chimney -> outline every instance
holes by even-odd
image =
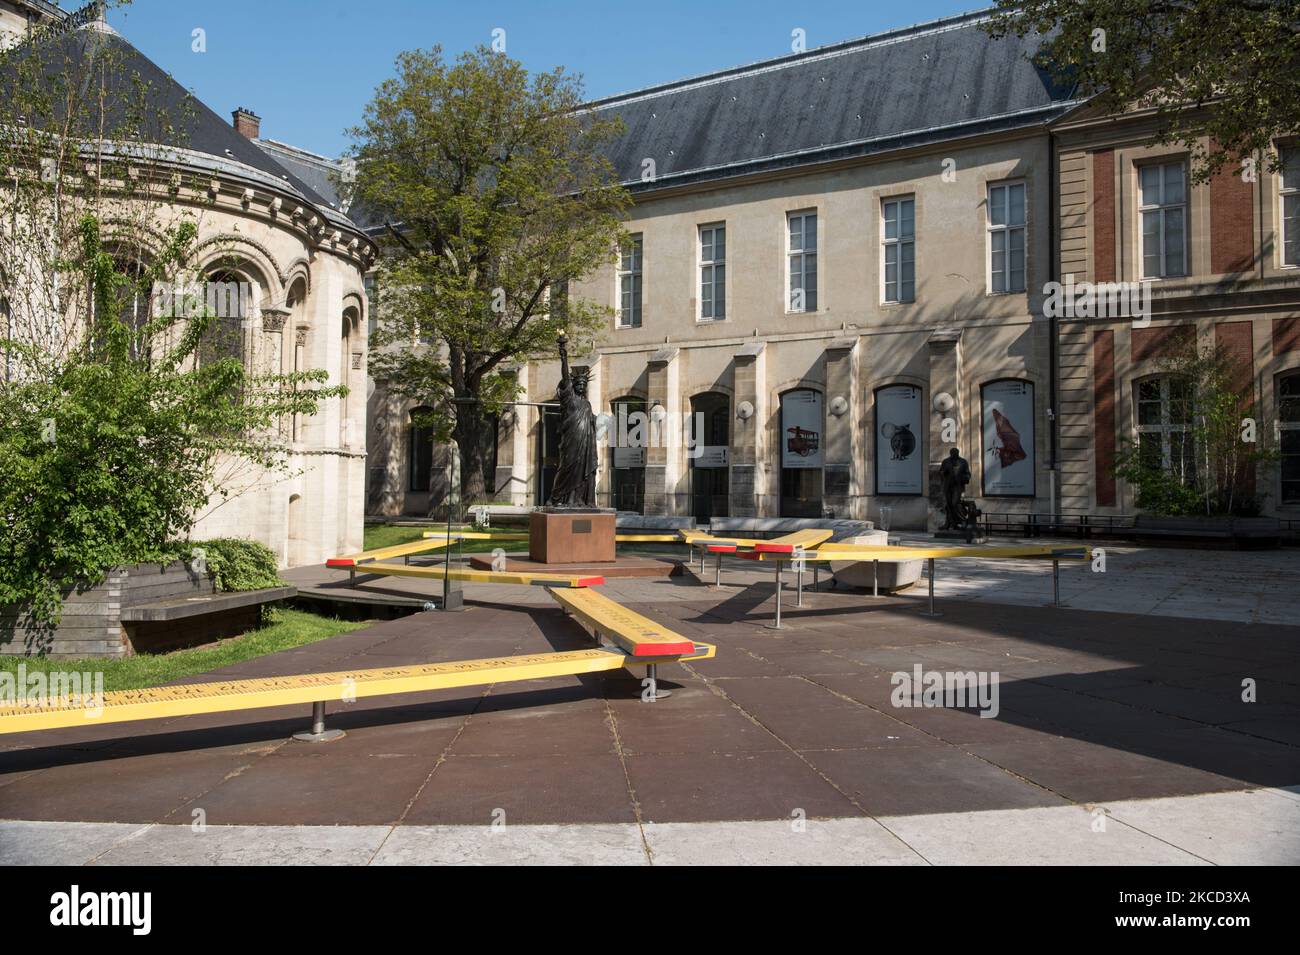
[[[258,138],[260,131],[260,117],[251,111],[240,106],[232,112],[233,125],[237,132],[250,139]]]

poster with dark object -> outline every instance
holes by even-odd
[[[982,389],[983,421],[983,492],[985,496],[1033,496],[1035,492],[1035,433],[1034,386],[1030,382],[1008,379],[987,383]]]
[[[874,437],[876,494],[913,495],[923,493],[924,463],[921,442],[923,431],[922,425],[921,388],[910,385],[893,385],[876,389],[875,396]]]
[[[782,434],[781,443],[783,468],[810,469],[822,467],[822,456],[821,441],[823,426],[823,397],[821,393],[813,390],[796,390],[783,395],[781,401]]]

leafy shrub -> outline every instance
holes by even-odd
[[[283,583],[278,574],[276,555],[268,546],[254,540],[233,538],[219,538],[193,543],[193,547],[202,550],[205,556],[208,572],[214,576],[217,589],[225,591],[246,591],[279,586]]]

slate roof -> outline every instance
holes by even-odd
[[[1055,84],[1050,74],[1029,60],[1043,42],[1039,36],[994,40],[979,28],[990,11],[981,10],[594,101],[589,108],[621,117],[627,130],[609,152],[620,179],[638,192],[675,185],[865,155],[977,133],[1043,125],[1072,106],[1072,89]],[[655,160],[655,182],[641,182],[644,159]]]
[[[209,157],[216,168],[238,174],[242,165],[262,174],[262,181],[275,180],[276,187],[314,207],[329,222],[356,230],[356,225],[337,208],[337,196],[328,196],[315,188],[321,183],[280,161],[239,132],[110,27],[97,25],[72,30],[42,42],[42,48],[53,50],[46,60],[54,70],[64,71],[66,63],[76,64],[85,61],[92,44],[101,43],[110,49],[114,73],[107,84],[111,94],[119,93],[132,100],[143,85],[154,108],[145,119],[150,128],[140,129],[140,141],[184,150],[189,154],[186,159]],[[169,129],[167,123],[175,126],[179,132]]]

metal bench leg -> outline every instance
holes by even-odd
[[[700,575],[702,576],[705,570],[705,566],[706,548],[700,547]]]
[[[355,580],[356,574],[355,569],[349,569],[349,587],[355,587]]]
[[[816,594],[819,588],[819,563],[814,563],[813,569],[814,583],[813,589]]]
[[[878,587],[878,568],[879,560],[873,560],[873,598],[879,598]]]
[[[715,587],[720,589],[721,581],[722,554],[720,551],[717,555],[715,573]]]
[[[776,594],[775,615],[774,629],[782,629],[781,619],[782,599],[782,562],[777,559],[775,574],[775,590]]]
[[[325,705],[323,701],[313,702],[311,731],[303,731],[293,734],[293,739],[305,742],[327,742],[339,739],[346,735],[343,730],[326,730],[324,725],[325,717]]]
[[[658,700],[667,698],[673,694],[668,690],[659,689],[657,681],[657,664],[650,664],[647,668],[647,683],[646,688],[647,692],[642,695],[642,702],[655,702]]]
[[[796,607],[802,607],[803,585],[803,568],[801,564],[797,572],[797,586]]]
[[[1053,559],[1053,606],[1060,607],[1059,582],[1059,559]]]
[[[935,558],[928,558],[928,572],[929,584],[928,588],[929,594],[929,609],[926,615],[932,617],[937,617],[943,615],[935,610],[934,593],[935,567]]]

